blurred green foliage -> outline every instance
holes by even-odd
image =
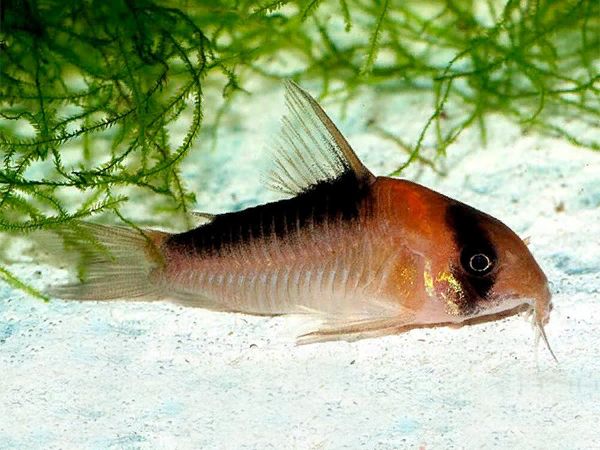
[[[34,230],[105,211],[117,211],[128,198],[143,198],[153,211],[184,218],[195,199],[179,175],[180,164],[201,138],[212,139],[217,122],[229,113],[232,102],[249,99],[238,95],[250,79],[259,78],[276,81],[289,77],[301,82],[320,82],[323,97],[334,91],[350,97],[360,88],[368,85],[396,93],[421,91],[432,96],[431,114],[416,142],[404,142],[399,136],[387,135],[406,148],[410,156],[399,167],[418,161],[425,137],[434,135],[440,156],[462,131],[476,125],[485,137],[485,121],[490,113],[500,114],[528,129],[564,138],[578,145],[599,150],[599,140],[581,138],[566,125],[572,118],[596,126],[600,121],[599,79],[600,2],[594,0],[480,1],[362,0],[253,2],[249,1],[73,0],[3,0],[1,7],[0,52],[0,231]],[[446,104],[455,103],[463,113],[456,121],[443,122]],[[208,89],[222,91],[221,103],[206,105],[204,101]],[[204,109],[218,110],[210,127],[202,121]],[[185,132],[176,134],[171,131],[183,116]]]

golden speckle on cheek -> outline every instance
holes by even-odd
[[[423,273],[424,286],[426,291],[429,296],[438,298],[445,303],[446,312],[450,315],[454,316],[458,316],[462,314],[461,306],[464,302],[465,294],[464,290],[459,280],[449,271],[443,271],[439,273],[434,277],[432,270],[430,261],[425,262],[425,269]]]
[[[402,280],[407,287],[412,288],[414,287],[415,281],[416,272],[413,268],[409,267],[406,267],[401,270],[399,275]]]
[[[411,308],[419,308],[419,302],[423,301],[423,293],[417,291],[417,289],[423,289],[420,281],[422,275],[420,270],[413,264],[408,264],[404,261],[397,261],[387,274],[384,289],[386,294],[398,299],[402,305]]]
[[[426,291],[429,296],[434,296],[435,294],[434,286],[434,282],[433,278],[431,274],[431,265],[430,261],[426,261],[425,268],[423,275],[424,279],[424,283]]]
[[[464,292],[461,284],[451,272],[442,272],[436,277],[436,282],[445,282],[445,287],[440,292],[446,303],[446,309],[449,315],[460,315],[461,311],[459,305],[462,301],[464,297]]]
[[[404,298],[408,298],[412,297],[415,288],[417,276],[417,271],[413,267],[407,266],[396,269],[395,275],[396,283],[395,283],[398,294]]]
[[[436,281],[443,281],[447,282],[449,286],[459,297],[463,297],[463,289],[460,283],[452,273],[448,272],[441,272],[437,277]]]

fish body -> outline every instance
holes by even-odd
[[[169,300],[206,309],[264,315],[307,314],[319,316],[324,326],[304,337],[305,342],[392,334],[418,326],[457,325],[495,318],[531,308],[542,331],[551,307],[547,279],[522,240],[502,222],[467,205],[410,181],[372,175],[356,156],[345,139],[317,103],[294,83],[287,83],[288,115],[284,117],[271,184],[291,197],[236,212],[207,216],[208,223],[180,234],[78,223],[77,229],[58,232],[66,243],[85,249],[83,261],[90,275],[81,282],[51,289],[57,297],[84,300],[107,300],[118,299]]]

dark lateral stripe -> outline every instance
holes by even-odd
[[[320,182],[294,198],[277,201],[235,212],[218,215],[212,222],[183,233],[174,235],[167,240],[167,245],[188,253],[193,252],[200,254],[214,254],[227,247],[248,243],[253,240],[273,236],[284,238],[300,229],[332,221],[351,221],[359,217],[359,206],[370,188],[356,178],[353,172],[347,171],[334,180]]]
[[[461,255],[461,264],[467,264],[462,255],[472,255],[478,253],[485,253],[497,264],[497,254],[481,221],[487,216],[483,213],[465,204],[458,202],[452,202],[448,207],[446,213],[446,221],[453,233],[456,246]],[[465,313],[475,309],[478,297],[485,300],[495,281],[494,272],[484,276],[471,275],[459,267],[455,267],[453,271],[466,291],[464,302]]]

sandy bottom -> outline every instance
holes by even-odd
[[[600,155],[559,142],[520,135],[516,130],[493,123],[487,148],[474,153],[475,136],[465,136],[449,156],[450,176],[439,178],[426,171],[418,177],[418,181],[497,216],[523,236],[531,236],[531,248],[551,281],[555,307],[546,332],[561,363],[557,365],[541,345],[536,353],[533,328],[521,317],[466,328],[415,330],[402,335],[352,343],[338,342],[296,347],[292,338],[305,326],[296,318],[260,318],[209,312],[160,303],[81,303],[56,301],[45,304],[0,284],[0,448],[88,449],[129,448],[167,449],[232,448],[262,449],[411,448],[534,448],[553,449],[600,448]],[[216,212],[258,203],[272,197],[258,183],[262,142],[277,124],[277,111],[224,133],[217,153],[196,152],[183,171],[188,182],[203,192],[198,195],[199,209]],[[405,157],[389,143],[373,137],[365,128],[366,120],[374,116],[391,131],[411,121],[409,108],[386,111],[358,101],[348,115],[340,125],[369,167],[377,174],[384,174]],[[11,270],[40,287],[64,279],[65,273],[29,262],[10,266]],[[269,104],[283,104],[279,91],[268,98]],[[199,174],[199,168],[208,166],[216,171]]]

